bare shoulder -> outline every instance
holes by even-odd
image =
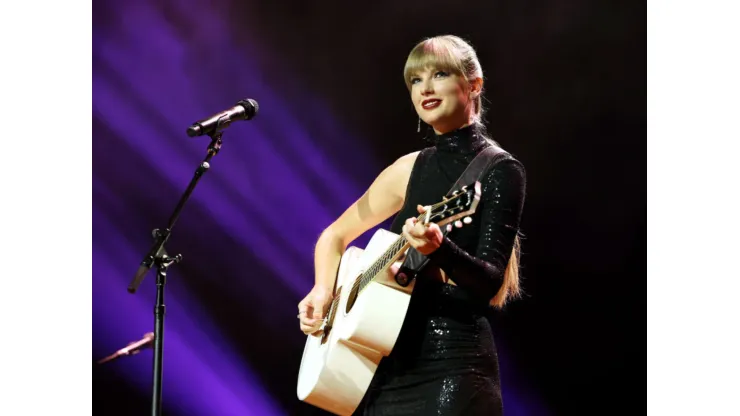
[[[368,190],[368,193],[378,195],[386,195],[388,200],[388,207],[400,209],[403,204],[410,176],[419,152],[417,151],[405,155],[400,157],[382,171]]]
[[[410,169],[412,168],[420,152],[421,151],[416,151],[411,153],[410,153],[403,156],[397,159],[395,163],[402,165],[409,168]]]
[[[333,233],[338,236],[346,243],[353,240],[362,233],[386,219],[400,210],[403,205],[410,175],[419,152],[417,151],[400,157],[382,171],[358,200],[353,203],[330,227]]]
[[[412,170],[418,156],[420,152],[416,151],[402,156],[395,161],[389,168],[391,170],[398,180],[403,182],[404,193],[405,191],[405,187],[407,184]]]

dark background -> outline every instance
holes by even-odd
[[[168,170],[142,155],[151,143],[112,127],[113,99],[98,77],[122,92],[141,75],[114,67],[110,53],[116,41],[143,73],[158,72],[162,58],[141,55],[150,39],[133,35],[160,22],[175,31],[182,41],[178,63],[196,87],[181,88],[174,79],[169,90],[145,89],[138,94],[189,98],[201,107],[174,112],[168,124],[148,117],[163,142],[159,148],[179,153],[177,142],[192,143],[182,136],[188,124],[248,96],[260,101],[260,137],[270,137],[282,151],[300,159],[302,150],[284,138],[285,119],[270,114],[270,102],[235,84],[240,77],[269,88],[312,139],[310,147],[356,185],[354,190],[327,204],[325,214],[308,230],[290,229],[309,242],[363,190],[380,170],[402,155],[422,147],[415,114],[401,76],[407,53],[423,37],[455,33],[475,46],[484,69],[488,128],[494,138],[525,164],[529,181],[523,220],[523,285],[526,296],[495,317],[495,336],[501,352],[506,404],[513,414],[633,414],[642,403],[645,310],[643,270],[646,248],[646,158],[645,3],[622,1],[483,1],[263,2],[221,0],[215,3],[157,1],[148,3],[151,19],[128,19],[128,12],[146,3],[93,2],[93,160],[94,250],[110,241],[107,232],[130,240],[134,262],[120,263],[121,275],[112,283],[94,275],[93,305],[107,304],[103,288],[124,292],[130,276],[149,244],[146,233],[165,222],[205,150],[205,140],[182,158],[183,170]],[[218,227],[212,199],[188,205],[170,245],[189,260],[174,267],[170,284],[186,286],[240,357],[251,366],[264,390],[290,414],[320,414],[295,398],[295,380],[304,340],[294,321],[298,296],[268,276],[277,272],[245,255],[234,238]],[[149,378],[134,381],[119,362],[93,368],[94,414],[145,414],[150,406]],[[141,335],[147,328],[113,337],[111,314],[94,319],[94,361]],[[205,270],[223,276],[246,265],[268,281],[253,291],[247,286],[232,297],[224,293],[228,289],[204,278]],[[305,275],[292,277],[310,289],[312,245],[304,245],[300,259]],[[158,113],[152,101],[137,97],[133,89],[118,98],[136,103],[143,113]],[[256,309],[273,317],[256,321],[246,337],[244,317]],[[115,212],[115,228],[104,231],[95,222],[102,212]],[[299,175],[316,193],[331,187],[311,175]],[[267,162],[254,165],[248,175],[278,175]],[[198,10],[216,9],[221,19],[206,26]],[[165,400],[166,414],[201,414],[175,405]],[[146,319],[151,320],[152,289],[142,295]],[[195,190],[215,185],[219,177],[209,172]],[[226,156],[218,155],[212,170],[226,170]],[[151,352],[137,356],[150,371]],[[164,384],[175,383],[168,378],[166,355]],[[118,196],[112,203],[103,188]],[[179,317],[169,312],[166,325]],[[126,112],[116,112],[125,124]]]

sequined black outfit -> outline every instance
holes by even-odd
[[[418,279],[401,333],[390,356],[382,360],[370,387],[355,415],[391,416],[410,415],[503,415],[497,353],[487,315],[490,311],[488,303],[500,287],[518,229],[525,194],[525,174],[522,164],[507,153],[503,159],[495,164],[484,176],[481,201],[472,223],[449,233],[440,248],[428,256],[430,260],[422,274],[432,273],[440,267],[458,286],[446,284],[422,275]],[[411,174],[404,206],[394,220],[390,230],[400,234],[405,219],[418,216],[416,204],[427,205],[441,201],[476,154],[490,144],[477,133],[473,126],[433,137],[434,145],[423,150],[418,157]]]

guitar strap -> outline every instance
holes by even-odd
[[[447,194],[447,196],[451,196],[454,191],[459,189],[465,185],[480,181],[489,168],[509,154],[497,146],[492,145],[479,152],[466,168],[466,169]],[[406,287],[416,278],[418,274],[428,262],[428,258],[420,253],[412,247],[407,250],[406,257],[395,277],[396,282],[402,287]],[[442,230],[443,236],[447,235],[447,230],[445,226]]]

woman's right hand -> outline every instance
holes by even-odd
[[[333,298],[333,290],[329,288],[319,286],[315,286],[302,301],[298,305],[298,317],[300,321],[300,328],[303,333],[307,335],[316,333],[319,329],[327,312]]]

